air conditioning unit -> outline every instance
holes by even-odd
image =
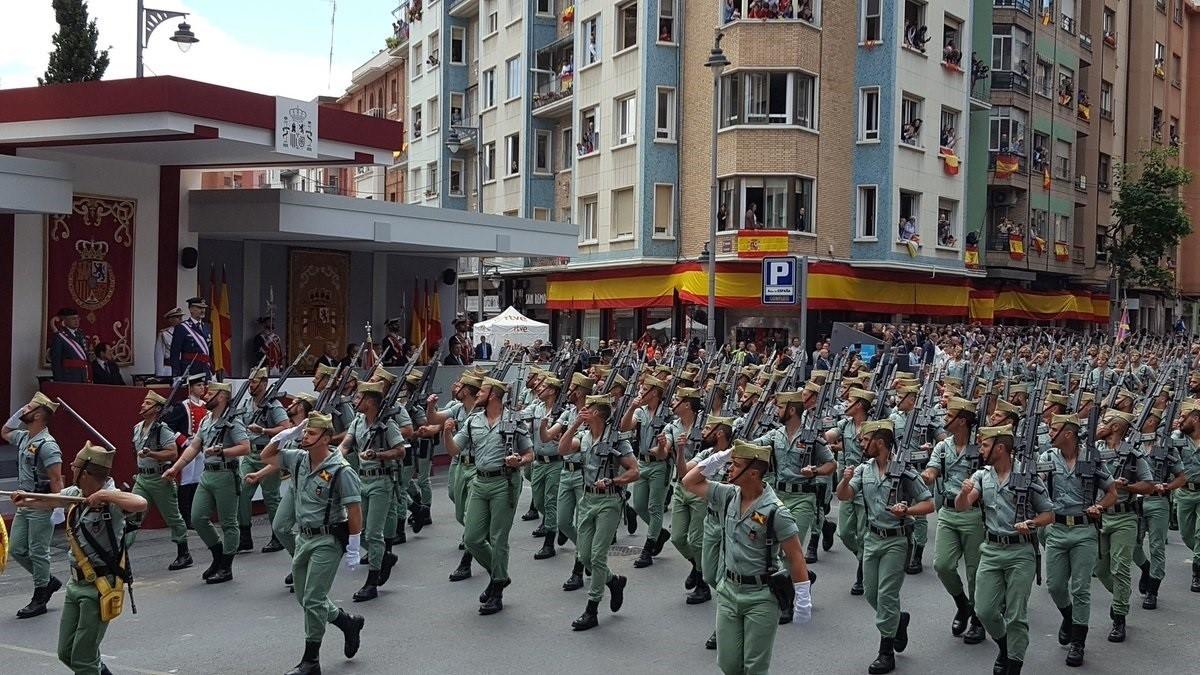
[[[1010,189],[998,189],[991,192],[991,205],[997,207],[1004,207],[1015,206],[1018,202],[1018,198],[1016,192]]]

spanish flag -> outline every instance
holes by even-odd
[[[1038,236],[1035,235],[1030,238],[1032,238],[1033,247],[1036,252],[1040,255],[1045,253],[1046,249],[1046,240]]]
[[[941,155],[943,162],[943,169],[945,174],[948,175],[953,176],[958,174],[960,169],[960,159],[956,156],[952,150],[945,149],[945,154]]]
[[[1122,312],[1117,329],[1117,333],[1115,337],[1115,343],[1118,345],[1126,339],[1130,331],[1129,315],[1127,307]]]
[[[965,249],[964,258],[965,265],[969,268],[978,268],[980,265],[980,260],[978,246],[973,244],[968,244]]]
[[[1023,260],[1025,255],[1024,246],[1024,242],[1020,234],[1009,234],[1009,245],[1010,257],[1014,260],[1018,261]]]
[[[1043,178],[1042,185],[1044,190],[1050,190],[1052,186],[1052,178],[1050,170],[1048,164],[1043,170]]]
[[[1068,243],[1061,241],[1055,241],[1055,257],[1058,262],[1066,262],[1069,258]]]
[[[1019,158],[1015,155],[1007,153],[997,155],[994,170],[996,178],[1008,178],[1019,170],[1020,167]]]
[[[1053,21],[1052,18],[1052,13],[1049,11],[1047,11],[1042,14],[1042,25],[1047,26],[1051,25]]]

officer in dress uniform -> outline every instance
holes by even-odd
[[[255,321],[261,330],[255,336],[252,347],[252,364],[258,364],[261,360],[269,372],[277,373],[283,367],[284,351],[282,343],[278,335],[275,331],[274,320],[271,316],[262,316]]]
[[[50,348],[50,360],[54,381],[82,383],[90,381],[89,349],[87,336],[79,328],[80,319],[77,311],[72,308],[63,308],[58,312],[59,328],[52,338]]]
[[[241,419],[246,426],[250,440],[250,453],[241,459],[238,471],[239,481],[244,481],[246,476],[263,468],[265,464],[260,459],[261,451],[273,436],[291,425],[286,412],[278,400],[263,400],[269,388],[268,368],[264,367],[249,374],[248,396],[244,399]],[[254,547],[251,530],[252,501],[255,491],[253,485],[239,491],[239,539],[238,552],[251,551]],[[278,475],[268,475],[259,482],[269,519],[273,522],[280,500],[280,485]],[[276,552],[284,548],[273,534],[271,540],[262,548],[263,553]]]
[[[156,338],[154,352],[154,368],[156,377],[163,378],[170,378],[173,374],[172,364],[170,358],[173,335],[175,328],[183,319],[184,313],[181,308],[176,307],[164,314],[163,318],[167,322],[167,326],[159,330]]]
[[[30,402],[13,413],[0,430],[3,441],[15,447],[18,460],[17,490],[28,493],[56,493],[63,489],[61,449],[49,431],[48,426],[51,417],[59,406],[39,391]],[[50,574],[50,546],[54,528],[50,512],[42,509],[25,508],[18,505],[12,523],[9,545],[11,557],[32,575],[35,586],[31,602],[17,612],[17,618],[29,618],[45,614],[47,601],[62,585],[61,581]]]
[[[404,351],[405,342],[401,334],[402,318],[396,317],[385,321],[385,326],[387,333],[384,339],[380,359],[383,366],[388,367],[404,366],[407,362]]]
[[[212,357],[213,343],[211,326],[203,320],[208,305],[202,297],[192,297],[187,302],[190,317],[179,323],[173,330],[170,354],[173,375],[189,374],[201,372],[211,376],[213,364]]]
[[[176,484],[162,477],[164,470],[178,458],[177,434],[159,419],[160,412],[168,401],[153,390],[148,390],[139,409],[140,422],[132,428],[132,447],[136,455],[137,473],[134,483],[133,492],[143,497],[157,509],[170,530],[171,540],[177,545],[177,557],[167,568],[172,571],[190,567],[193,563],[188,546],[187,527],[180,513]],[[128,546],[135,542],[136,526],[140,526],[142,518],[136,516],[133,520],[135,526],[128,536]]]

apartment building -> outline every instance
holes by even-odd
[[[1194,232],[1182,242],[1180,247],[1178,273],[1179,289],[1184,305],[1181,313],[1193,333],[1200,330],[1200,266],[1192,263],[1200,258],[1200,232]],[[1200,92],[1200,47],[1183,51],[1181,63],[1184,92]],[[1182,7],[1182,20],[1185,33],[1190,37],[1200,36],[1200,2],[1189,0]],[[1195,229],[1200,221],[1200,181],[1194,181],[1184,188],[1182,195]],[[1185,108],[1182,123],[1181,140],[1200,138],[1200,115]],[[1183,142],[1181,154],[1185,165],[1191,167],[1200,167],[1200,144]],[[1172,20],[1179,11],[1172,7]]]
[[[345,93],[337,102],[347,111],[404,122],[407,88],[406,63],[401,36],[404,32],[397,23],[393,28],[393,37],[387,40],[378,53],[353,71],[350,84]],[[342,193],[357,197],[398,202],[404,202],[405,170],[406,156],[402,148],[397,148],[392,166],[367,166],[328,172],[339,179],[345,187]]]

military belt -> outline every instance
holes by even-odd
[[[988,531],[985,536],[988,543],[1007,546],[1032,543],[1033,539],[1031,535],[1011,534],[1013,535],[1001,535]]]
[[[1136,513],[1138,509],[1136,503],[1123,502],[1125,503],[1118,503],[1106,510],[1105,513],[1111,514],[1132,513]]]
[[[387,476],[391,476],[393,472],[391,469],[376,469],[364,470],[360,469],[358,473],[361,478],[370,478]]]
[[[660,459],[650,454],[645,454],[639,453],[638,457],[640,462],[649,463],[654,463],[665,462],[667,459]]]
[[[459,459],[460,465],[465,466],[475,466],[475,461],[473,457],[469,455],[460,454]]]
[[[880,528],[873,525],[868,525],[870,532],[881,538],[888,538],[902,536],[909,536],[913,530],[912,526],[906,526],[898,528]]]
[[[475,476],[478,478],[490,478],[506,476],[510,476],[515,471],[507,466],[500,469],[491,471],[477,470]]]
[[[1200,482],[1189,481],[1182,486],[1184,490],[1193,491],[1200,491]]]
[[[740,575],[734,572],[727,570],[725,575],[727,580],[743,585],[757,585],[764,586],[769,584],[770,579],[770,575]]]
[[[1085,515],[1070,516],[1055,514],[1054,517],[1054,523],[1064,525],[1068,527],[1076,527],[1091,526],[1094,522]]]
[[[602,489],[598,489],[593,485],[585,485],[584,488],[585,492],[591,494],[605,495],[612,494],[619,494],[620,488],[616,486]]]
[[[157,476],[161,475],[162,471],[157,468],[140,468],[140,466],[137,470],[137,475],[142,476]]]
[[[775,488],[776,492],[793,493],[817,493],[821,487],[812,483],[777,481]]]
[[[581,470],[583,468],[583,464],[581,462],[577,462],[565,461],[563,469],[566,471],[570,471],[572,472]]]
[[[536,455],[535,457],[535,461],[540,464],[547,464],[561,462],[563,457],[559,455],[548,456]]]
[[[954,504],[959,493],[945,492],[942,496],[944,508],[954,508]]]
[[[226,461],[219,464],[213,464],[205,463],[204,470],[209,471],[237,471],[238,467],[238,462],[235,460],[231,461]]]
[[[334,534],[337,524],[315,528],[299,527],[298,532],[303,535],[308,536],[317,536],[329,534]]]

